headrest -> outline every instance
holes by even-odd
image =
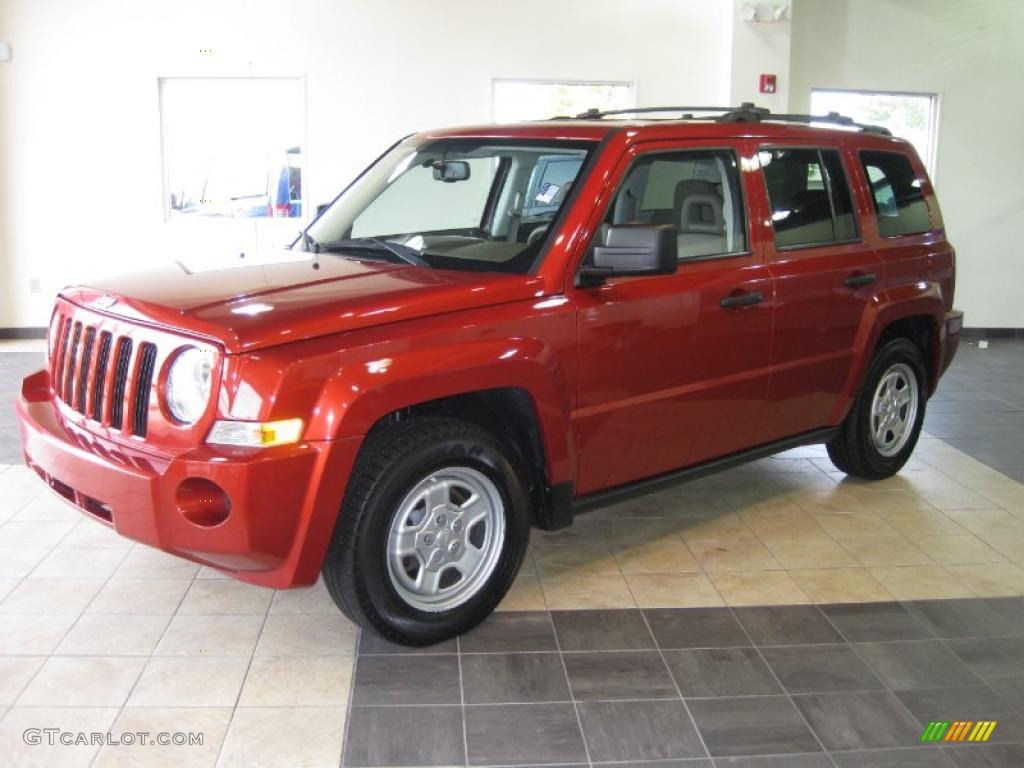
[[[679,215],[678,225],[680,233],[702,233],[718,235],[724,233],[724,221],[722,201],[717,195],[713,194],[689,194],[683,200]]]

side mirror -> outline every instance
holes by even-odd
[[[638,276],[676,273],[678,264],[677,228],[668,225],[628,224],[609,227],[604,244],[593,247],[592,263],[581,266],[577,279],[577,287],[592,287],[602,284],[610,276]]]
[[[468,162],[464,161],[436,161],[433,165],[433,179],[449,183],[468,180],[470,177],[470,166]]]

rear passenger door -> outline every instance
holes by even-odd
[[[855,341],[862,319],[882,279],[882,265],[875,251],[863,241],[859,221],[850,187],[852,158],[840,146],[762,145],[757,154],[769,206],[769,219],[762,222],[767,264],[775,284],[775,313],[771,362],[772,370],[762,429],[768,441],[835,424],[841,418],[842,396],[852,364]]]
[[[578,402],[574,418],[579,460],[578,493],[584,494],[658,474],[746,448],[754,443],[767,388],[771,322],[771,281],[759,249],[750,249],[747,224],[747,190],[751,171],[740,163],[742,145],[702,144],[681,141],[652,143],[632,148],[615,173],[615,191],[608,206],[599,213],[598,241],[604,228],[627,223],[670,224],[678,228],[678,272],[668,275],[610,278],[601,286],[570,289],[578,314],[580,348]]]

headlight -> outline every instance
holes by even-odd
[[[165,396],[167,406],[173,417],[183,424],[194,424],[202,415],[208,406],[211,390],[211,376],[214,357],[212,351],[191,347],[186,347],[177,353],[168,372]]]

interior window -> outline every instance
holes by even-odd
[[[921,188],[921,182],[905,155],[893,152],[862,151],[860,158],[870,184],[880,233],[884,237],[889,237],[928,232],[931,228],[931,221]]]
[[[776,246],[781,247],[803,246],[851,239],[857,237],[856,220],[849,188],[838,151],[809,148],[774,148],[761,150],[759,154],[772,211],[772,221]]]
[[[669,224],[677,228],[678,258],[682,260],[746,251],[746,230],[737,160],[731,150],[694,150],[642,156],[630,169],[617,192],[605,218],[605,226],[612,226],[629,223]]]

